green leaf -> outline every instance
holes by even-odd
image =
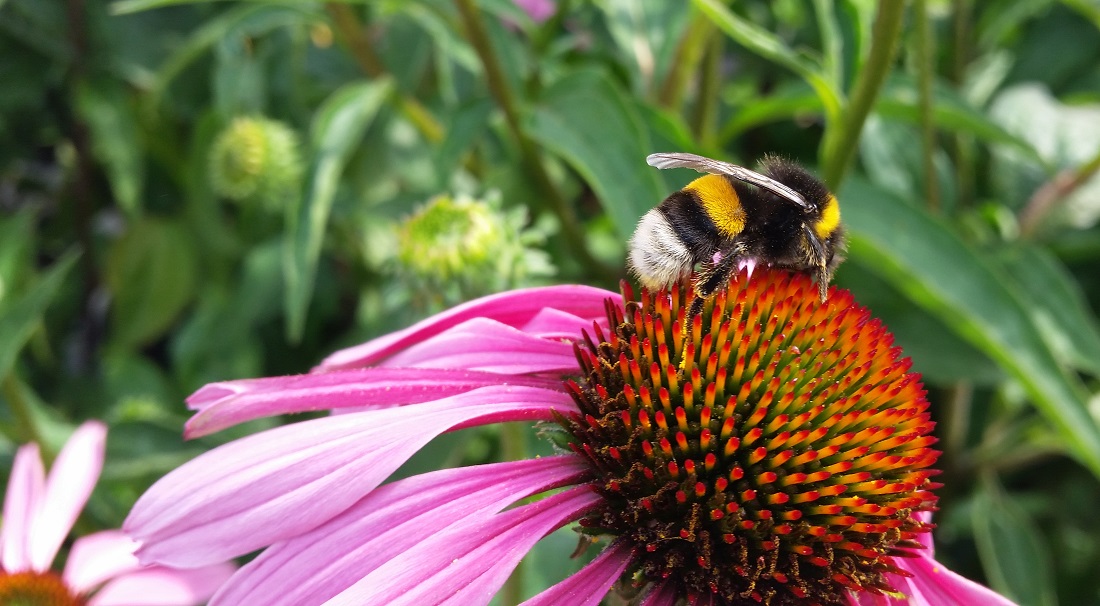
[[[239,6],[205,22],[203,26],[193,32],[186,40],[161,66],[157,72],[150,96],[150,102],[155,108],[165,96],[170,85],[184,70],[221,41],[232,36],[258,36],[281,27],[308,24],[321,21],[322,17],[317,7],[305,4],[286,6],[260,4]]]
[[[162,335],[186,306],[195,297],[198,278],[198,253],[197,242],[193,235],[176,223],[157,218],[147,218],[132,224],[126,233],[112,244],[108,251],[104,269],[105,283],[112,296],[111,317],[114,343],[123,347],[133,347],[148,344]]]
[[[828,121],[833,124],[841,115],[841,98],[839,92],[828,79],[819,65],[789,48],[773,33],[733,13],[718,0],[693,0],[694,5],[710,18],[712,22],[736,42],[758,55],[788,68],[800,76],[812,87],[822,103]]]
[[[65,277],[79,255],[69,252],[56,262],[25,294],[7,299],[7,303],[0,308],[0,378],[7,377],[13,366],[19,352],[30,338],[38,324],[44,311],[53,299]]]
[[[1084,388],[1078,380],[1065,372],[1035,325],[1021,297],[1013,291],[1011,280],[983,260],[947,227],[920,209],[906,204],[888,192],[859,181],[846,186],[840,195],[850,233],[850,254],[884,277],[914,302],[934,314],[961,336],[996,361],[1022,385],[1039,411],[1058,431],[1076,456],[1100,477],[1100,431],[1088,412]]]
[[[33,227],[34,213],[29,209],[0,218],[0,307],[10,298],[14,297],[26,274],[31,262],[34,245],[34,231]]]
[[[393,85],[388,78],[347,85],[331,94],[316,112],[311,130],[312,164],[304,201],[296,208],[291,208],[286,231],[287,242],[284,269],[286,284],[285,302],[288,318],[288,337],[295,342],[301,338],[325,231],[332,205],[343,170],[379,109],[391,93]]]
[[[1053,606],[1057,603],[1053,582],[1052,559],[1040,531],[1028,514],[991,479],[983,481],[971,512],[975,538],[981,562],[993,589],[1020,604],[1039,606]]]
[[[1027,307],[1049,346],[1063,361],[1100,377],[1100,327],[1076,281],[1064,266],[1047,250],[1034,246],[1022,244],[1013,248],[1000,251],[997,258],[1003,265],[1007,274],[1014,280],[1016,292],[1028,301]]]
[[[137,123],[133,117],[134,108],[124,91],[112,81],[105,81],[79,87],[76,93],[76,108],[90,129],[93,153],[104,168],[115,200],[121,209],[133,219],[140,213],[144,174],[144,167]]]
[[[632,232],[639,218],[668,194],[658,172],[645,164],[645,156],[653,151],[639,118],[621,90],[602,72],[584,69],[565,76],[547,90],[526,122],[526,130],[537,142],[565,160],[592,187],[620,234],[625,237]]]

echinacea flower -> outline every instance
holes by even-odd
[[[63,572],[58,576],[50,567],[97,482],[103,463],[106,427],[99,422],[87,422],[75,431],[59,454],[48,476],[36,444],[23,445],[16,454],[5,498],[0,543],[0,604],[8,606],[186,606],[204,603],[235,570],[234,566],[218,562],[191,570],[176,570],[160,566],[142,567],[134,555],[135,542],[119,531],[102,531],[78,538],[72,544]]]
[[[330,409],[344,413],[288,425],[228,443],[171,472],[139,500],[124,527],[142,542],[138,557],[161,565],[196,566],[267,547],[216,594],[211,604],[454,605],[487,604],[529,548],[549,532],[573,522],[591,539],[605,539],[603,550],[583,569],[525,603],[529,605],[597,605],[617,583],[645,606],[771,604],[1009,604],[998,595],[941,567],[930,557],[928,513],[935,508],[932,427],[922,386],[884,327],[844,291],[833,288],[823,304],[807,276],[764,268],[748,280],[742,273],[689,319],[690,286],[633,297],[576,285],[507,292],[465,304],[406,329],[332,355],[309,375],[224,382],[205,386],[188,400],[198,411],[188,424],[188,435],[199,436],[254,417]],[[411,454],[443,431],[520,419],[555,423],[568,450],[559,456],[437,471],[379,486]]]

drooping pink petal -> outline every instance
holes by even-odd
[[[552,411],[575,411],[573,401],[563,392],[527,387],[497,387],[482,388],[428,403],[315,419],[262,432],[213,449],[166,475],[138,500],[123,528],[143,544],[137,553],[142,562],[187,567],[219,562],[311,530],[351,506],[376,487],[419,448],[444,431],[496,422],[552,419]]]
[[[581,486],[493,516],[473,516],[434,535],[391,559],[346,590],[327,602],[328,606],[356,606],[364,604],[386,604],[390,606],[424,606],[439,605],[470,606],[488,603],[518,562],[539,539],[560,526],[578,517],[599,502],[599,497],[586,486]]]
[[[271,547],[243,568],[214,598],[213,605],[289,603],[298,604],[320,604],[347,588],[385,562],[423,540],[468,517],[490,515],[517,500],[569,482],[587,471],[579,457],[563,456],[445,470],[424,474],[382,486],[339,515],[314,530]]]
[[[546,308],[541,310],[530,320],[518,328],[525,333],[544,339],[565,340],[577,339],[583,329],[591,331],[593,320],[581,317],[553,308]],[[602,328],[607,328],[606,318],[601,318],[599,322]]]
[[[188,398],[188,404],[200,411],[186,424],[185,437],[193,438],[209,434],[241,422],[274,415],[301,412],[376,406],[383,407],[430,401],[482,387],[496,385],[516,385],[555,389],[561,386],[560,380],[552,378],[505,375],[470,370],[374,367],[312,374],[221,382],[207,385]]]
[[[911,559],[906,567],[914,576],[906,580],[910,590],[906,592],[912,599],[908,602],[912,606],[937,606],[945,604],[964,604],[968,606],[1013,606],[1013,602],[989,589],[949,570],[923,553],[921,557]]]
[[[231,564],[218,564],[200,568],[183,570],[153,567],[124,575],[109,582],[89,600],[88,606],[195,606],[205,603],[210,597],[237,569]]]
[[[507,325],[485,318],[475,318],[457,325],[394,354],[382,362],[381,366],[465,369],[510,374],[575,371],[578,365],[570,343],[539,338]]]
[[[651,587],[642,599],[639,606],[675,606],[679,598],[674,583],[664,582]]]
[[[619,300],[619,295],[613,292],[581,285],[564,285],[510,291],[492,295],[468,302],[426,319],[408,328],[372,340],[360,345],[336,352],[323,361],[319,368],[329,370],[371,365],[402,349],[470,319],[481,317],[490,318],[509,326],[522,327],[544,308],[554,308],[590,321],[604,318],[604,301],[608,298]]]
[[[63,575],[66,584],[78,593],[87,593],[108,580],[140,569],[141,567],[134,552],[138,544],[131,538],[119,531],[102,531],[79,538],[74,543],[67,560]]]
[[[4,503],[0,558],[3,570],[10,573],[31,569],[30,544],[30,530],[34,520],[40,510],[42,496],[45,489],[45,472],[37,444],[29,444],[19,448],[15,456]]]
[[[30,554],[32,565],[36,570],[45,570],[49,567],[88,499],[98,480],[103,464],[107,427],[98,421],[90,421],[81,425],[68,440],[58,455],[47,477],[40,513],[33,521],[31,531]]]
[[[580,606],[597,606],[631,561],[632,550],[625,541],[620,541],[607,548],[581,570],[523,603],[522,606],[555,606],[565,604]]]

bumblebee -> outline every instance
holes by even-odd
[[[746,270],[750,276],[755,265],[766,265],[811,273],[818,285],[820,298],[824,303],[832,273],[843,259],[844,235],[837,198],[822,183],[798,164],[770,155],[761,160],[762,174],[736,165],[688,153],[658,153],[647,156],[647,164],[659,169],[690,168],[706,174],[674,193],[641,218],[629,243],[628,268],[646,288],[665,288],[690,277],[698,264],[693,283],[696,296],[688,316],[701,312],[704,300],[713,294],[735,271]]]

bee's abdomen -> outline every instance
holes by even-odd
[[[688,192],[680,191],[671,195],[656,208],[646,213],[641,219],[629,244],[629,268],[645,286],[655,288],[669,286],[689,276],[695,263],[708,258],[717,247],[719,236],[716,227],[695,196]]]

